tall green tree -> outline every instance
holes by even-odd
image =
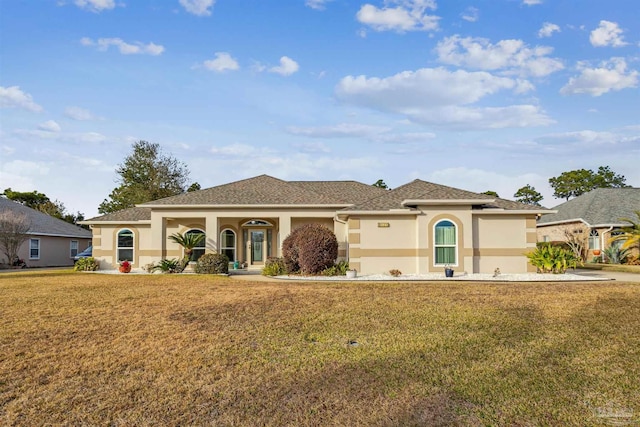
[[[609,166],[599,166],[597,173],[592,170],[582,169],[564,172],[557,177],[553,177],[549,179],[549,183],[553,189],[555,197],[568,200],[572,197],[577,197],[596,188],[615,188],[628,187],[625,177],[612,171]]]
[[[384,181],[383,179],[379,179],[373,184],[372,185],[372,186],[385,189],[390,189]]]
[[[528,184],[518,189],[514,196],[518,202],[532,205],[536,206],[540,206],[540,201],[543,201],[543,197],[538,191],[537,193],[536,189],[532,186]]]
[[[73,213],[68,212],[64,204],[58,200],[52,201],[50,199],[46,194],[36,191],[28,192],[22,192],[14,191],[10,188],[6,188],[0,195],[3,195],[7,198],[23,205],[39,211],[72,224],[76,224],[84,219],[84,215],[80,212]]]
[[[104,200],[100,205],[98,211],[103,214],[117,211],[123,209],[133,207],[138,204],[176,195],[186,192],[189,176],[189,171],[185,164],[171,156],[163,153],[159,144],[140,140],[133,144],[133,151],[116,170],[119,177],[118,181],[119,185],[110,193],[109,198]]]

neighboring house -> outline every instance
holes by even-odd
[[[339,244],[339,257],[348,260],[351,267],[365,274],[378,273],[398,269],[405,273],[441,272],[446,264],[461,272],[493,272],[497,267],[503,272],[536,271],[529,266],[525,254],[536,247],[536,218],[550,210],[418,180],[392,190],[386,190],[353,181],[285,181],[265,175],[154,201],[84,221],[93,229],[93,254],[101,263],[101,268],[114,268],[119,260],[129,259],[137,268],[164,258],[178,258],[182,256],[181,248],[167,238],[174,233],[204,233],[206,238],[196,254],[215,251],[226,254],[230,260],[248,264],[249,268],[261,268],[269,257],[281,256],[282,241],[296,228],[306,223],[321,223],[335,232]]]
[[[566,241],[565,231],[588,233],[588,259],[594,256],[594,250],[601,251],[609,246],[611,237],[621,233],[619,229],[631,225],[620,218],[637,219],[635,212],[640,210],[640,188],[598,188],[568,201],[553,208],[557,213],[545,215],[538,220],[537,229],[538,241]]]
[[[90,231],[25,206],[6,198],[0,197],[0,211],[8,210],[26,215],[31,224],[28,238],[26,242],[22,244],[18,252],[19,258],[23,259],[29,267],[71,266],[74,262],[73,257],[91,245],[92,233]],[[0,254],[3,262],[7,262],[4,254]]]

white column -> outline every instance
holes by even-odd
[[[218,216],[215,214],[205,214],[205,231],[206,235],[205,252],[218,252],[219,248],[218,239],[219,241],[219,233]]]
[[[282,243],[291,232],[291,215],[280,215],[279,219],[278,242],[278,252],[277,256],[282,258]]]

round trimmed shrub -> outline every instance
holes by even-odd
[[[279,258],[268,258],[262,271],[262,275],[269,276],[274,276],[283,275],[287,272],[284,260],[285,259],[277,257]]]
[[[283,254],[287,271],[292,273],[299,272],[306,274],[319,274],[324,270],[333,266],[338,254],[338,243],[335,234],[331,230],[324,226],[319,224],[306,224],[294,230],[283,242]]]
[[[201,256],[198,260],[195,267],[195,272],[199,274],[227,274],[229,266],[229,260],[227,256],[223,254],[215,253],[209,253]]]

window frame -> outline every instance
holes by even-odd
[[[77,240],[70,240],[70,258],[74,258],[80,251],[79,250],[79,241]],[[73,245],[75,242],[75,253],[73,252],[74,250]]]
[[[456,267],[458,266],[459,259],[458,252],[458,226],[454,220],[447,218],[442,218],[437,221],[433,226],[433,265],[437,267],[443,267],[447,266]],[[453,245],[449,244],[437,244],[437,236],[436,229],[439,225],[439,224],[447,222],[452,225],[454,232],[455,242]],[[454,252],[454,262],[438,262],[437,253],[438,255],[438,248],[453,248]]]
[[[32,260],[39,260],[41,257],[41,243],[40,238],[30,238],[29,241],[29,259]],[[37,251],[37,255],[33,256],[31,252],[35,249]],[[33,248],[32,245],[33,241],[37,243],[36,248]]]
[[[600,250],[600,236],[597,230],[596,229],[592,229],[589,234],[588,241],[588,249],[591,250]]]
[[[220,249],[220,253],[225,253],[225,250],[233,250],[233,258],[229,257],[229,262],[235,262],[237,259],[237,233],[233,229],[229,228],[224,228],[220,233],[220,243],[221,241]],[[234,243],[233,247],[223,246],[223,244],[226,244],[226,240],[222,236],[227,232],[231,232],[234,237]]]
[[[119,263],[125,260],[129,261],[132,264],[134,264],[135,254],[135,232],[131,229],[127,228],[123,228],[118,231],[116,235],[116,262]],[[119,238],[121,233],[126,232],[124,231],[131,233],[131,237],[132,247],[120,246],[120,240]],[[120,249],[127,250],[131,250],[131,259],[125,258],[121,259],[120,254]]]
[[[197,228],[192,228],[186,231],[185,231],[184,235],[191,233],[203,234],[205,237],[201,242],[201,246],[197,246],[193,248],[191,256],[190,261],[197,261],[200,257],[206,253],[206,234],[204,230]],[[196,251],[200,254],[196,257]],[[183,249],[183,257],[184,255],[184,247]]]

